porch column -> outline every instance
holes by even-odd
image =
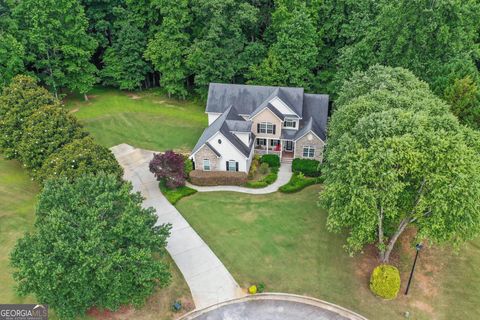
[[[280,140],[280,151],[279,156],[281,162],[283,151],[283,140],[280,139],[279,142]]]
[[[266,142],[266,154],[269,154],[269,140],[267,137]]]

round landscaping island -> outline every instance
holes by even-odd
[[[180,319],[182,320],[307,320],[367,320],[364,317],[342,307],[309,297],[288,294],[276,293],[267,293],[248,296],[218,304],[201,310],[197,310],[187,314]]]

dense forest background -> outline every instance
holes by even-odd
[[[8,83],[13,76],[21,73],[35,76],[57,96],[71,91],[85,94],[97,83],[130,90],[138,90],[159,86],[169,95],[184,98],[191,94],[199,94],[205,98],[209,82],[246,83],[268,85],[300,86],[311,92],[330,93],[334,98],[341,83],[355,72],[376,64],[405,67],[430,84],[433,91],[452,105],[452,110],[463,122],[476,128],[480,126],[479,72],[480,62],[480,0],[474,0],[221,0],[0,0],[0,87]]]

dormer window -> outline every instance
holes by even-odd
[[[284,127],[287,128],[296,128],[296,121],[292,119],[285,119],[284,123]]]

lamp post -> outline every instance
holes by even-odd
[[[419,243],[415,245],[416,251],[416,253],[414,261],[411,272],[409,278],[407,286],[405,293],[406,296],[408,293],[415,268],[418,256],[418,255],[420,251],[423,247],[424,246],[420,243]]]

